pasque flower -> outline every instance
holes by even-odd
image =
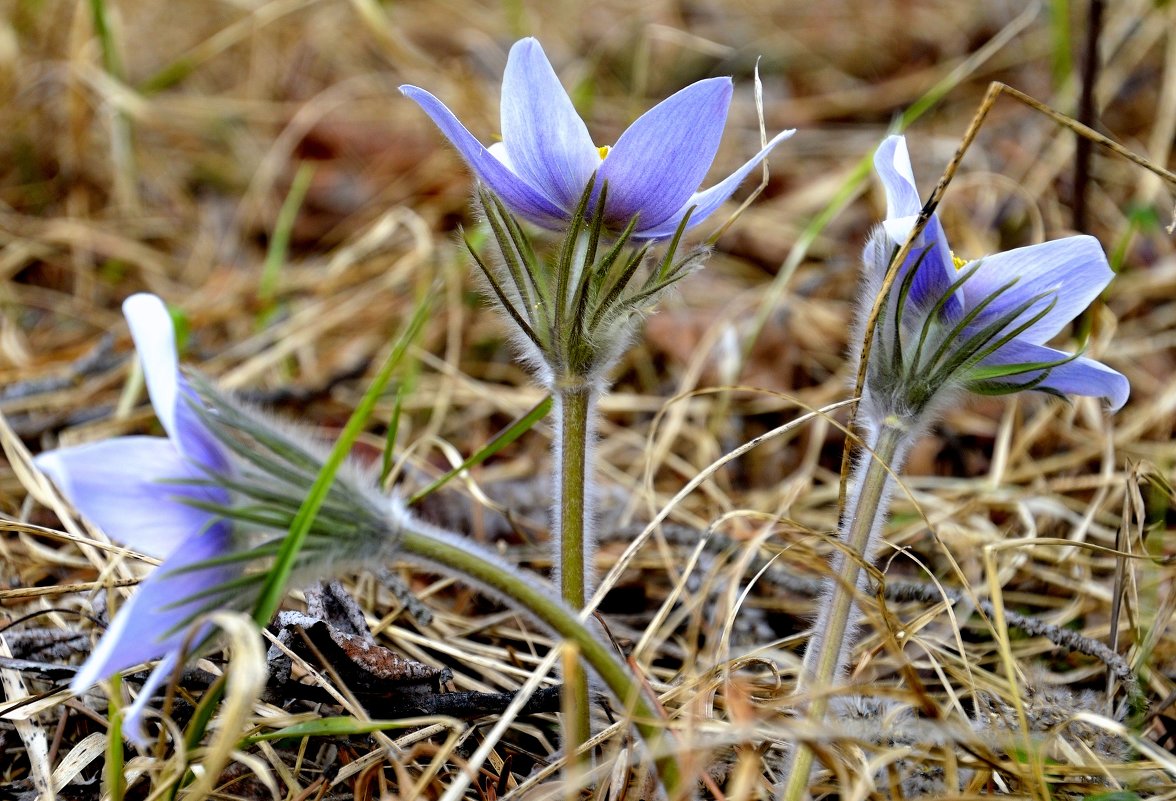
[[[201,614],[223,608],[263,610],[264,586],[277,558],[293,553],[295,581],[323,581],[363,568],[379,568],[397,554],[464,578],[493,595],[516,605],[558,634],[577,643],[582,658],[641,721],[654,721],[656,713],[636,690],[627,670],[543,581],[465,537],[415,519],[401,499],[381,493],[377,477],[358,465],[331,462],[336,456],[298,430],[225,395],[198,375],[179,373],[173,324],[163,303],[152,295],[136,295],[126,301],[124,310],[141,359],[150,397],[168,437],[128,437],[41,454],[36,462],[81,513],[125,545],[165,559],[122,608],[70,686],[78,694],[105,677],[148,660],[163,657],[124,716],[124,730],[139,745],[149,744],[142,723],[151,696],[176,668],[186,639],[199,647],[209,636],[209,626],[191,630]],[[299,543],[290,536],[309,496],[326,474],[331,479]],[[636,723],[653,753],[673,754],[661,725]],[[678,795],[681,773],[670,755],[657,758],[659,773],[670,795]],[[369,395],[376,398],[400,357],[393,355]],[[351,443],[345,436],[336,450]],[[416,314],[422,322],[427,306]]]
[[[224,506],[229,502],[228,491],[210,484],[207,478],[230,472],[229,456],[205,426],[194,406],[199,401],[178,369],[173,325],[165,305],[156,296],[140,294],[127,298],[123,308],[140,357],[150,397],[167,437],[131,436],[47,452],[35,458],[39,468],[50,476],[73,506],[117,542],[165,561],[139,587],[117,615],[71,683],[71,691],[81,693],[102,679],[139,663],[164,657],[125,716],[125,730],[140,745],[147,741],[141,724],[151,696],[174,669],[192,619],[218,603],[207,592],[223,585],[237,574],[239,567],[202,564],[229,551],[234,534],[230,524],[193,504]]]
[[[1093,359],[1056,350],[1045,344],[1094,300],[1114,275],[1096,238],[1075,236],[965,261],[953,256],[937,216],[932,215],[892,286],[871,354],[868,386],[871,404],[883,406],[875,414],[917,415],[955,386],[985,394],[1003,394],[1030,389],[1054,394],[1102,397],[1116,411],[1128,398],[1129,386],[1125,376]],[[866,285],[863,296],[871,301],[897,248],[906,240],[922,207],[904,137],[891,136],[876,151],[875,167],[887,194],[887,219],[868,243],[865,254]]]
[[[795,131],[782,132],[735,172],[707,190],[698,190],[716,155],[733,91],[731,78],[715,78],[698,81],[662,102],[636,120],[611,147],[596,146],[537,40],[528,37],[512,46],[504,75],[501,102],[501,142],[485,148],[441,101],[425,90],[406,84],[400,90],[420,105],[457,149],[476,174],[514,213],[542,227],[558,231],[565,227],[594,172],[597,191],[606,184],[605,219],[608,228],[620,231],[636,215],[635,238],[654,239],[672,236],[690,209],[689,226],[698,224],[715,211],[774,147]]]
[[[825,690],[844,675],[860,614],[857,599],[868,592],[870,576],[861,566],[874,561],[888,517],[889,502],[907,454],[920,434],[961,390],[999,395],[1033,389],[1061,396],[1069,394],[1102,397],[1116,410],[1125,403],[1130,389],[1124,376],[1096,361],[1054,349],[1045,344],[1096,298],[1113,276],[1099,243],[1090,236],[1077,236],[988,256],[969,262],[954,257],[937,216],[931,215],[888,290],[873,338],[858,419],[863,422],[865,447],[857,454],[839,526],[840,548],[835,552],[798,681],[798,694],[814,693],[807,710],[808,721],[820,725],[831,702]],[[871,237],[863,257],[865,273],[856,342],[863,342],[867,320],[893,259],[911,234],[922,209],[904,137],[887,138],[875,153],[875,167],[887,194],[887,218]],[[804,747],[795,750],[780,797],[791,801],[805,795],[814,754]]]

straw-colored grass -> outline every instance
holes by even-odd
[[[708,265],[661,305],[618,370],[600,431],[602,620],[660,702],[701,795],[739,800],[771,797],[789,744],[804,740],[818,753],[814,790],[846,799],[1005,793],[1045,800],[1117,792],[1176,799],[1176,667],[1173,484],[1176,480],[1176,248],[1169,233],[1175,189],[1129,163],[1096,151],[1087,188],[1088,223],[1121,273],[1082,322],[1091,354],[1129,376],[1133,398],[1114,418],[1086,398],[1067,405],[1034,396],[978,400],[951,411],[912,455],[879,567],[889,589],[870,599],[839,721],[818,728],[792,716],[794,680],[835,518],[846,411],[855,366],[846,359],[860,248],[885,205],[863,163],[896,118],[924,98],[934,101],[907,130],[924,193],[950,158],[990,79],[1002,80],[1067,114],[1075,111],[1087,3],[830,2],[465,4],[328,0],[9,2],[0,26],[0,434],[7,462],[0,464],[0,785],[18,795],[95,799],[110,746],[104,689],[73,699],[60,688],[152,561],[118,547],[77,517],[26,461],[29,451],[158,429],[134,372],[118,304],[132,291],[156,291],[187,319],[186,363],[334,440],[421,292],[439,278],[443,293],[411,356],[392,479],[405,497],[457,464],[543,398],[512,360],[503,325],[478,297],[455,226],[469,220],[470,176],[422,113],[396,91],[405,82],[430,88],[485,141],[497,130],[497,86],[511,41],[537,34],[602,145],[657,99],[702,76],[734,74],[737,90],[715,174],[740,162],[759,142],[752,76],[758,56],[767,132],[800,128],[773,156],[765,191],[722,237]],[[415,721],[412,729],[243,743],[239,737],[339,715],[372,718],[327,666],[295,657],[295,672],[333,701],[259,700],[260,654],[238,618],[222,617],[232,636],[175,686],[161,746],[124,755],[127,798],[166,799],[194,766],[181,798],[580,798],[560,782],[559,728],[552,715]],[[940,208],[953,243],[967,258],[1071,233],[1075,135],[1019,104],[999,101]],[[347,582],[380,646],[453,674],[446,691],[508,692],[556,683],[557,642],[461,584],[397,566],[432,618],[425,623],[368,574]],[[1144,0],[1106,4],[1094,126],[1162,167],[1176,167],[1176,6]],[[547,571],[548,431],[544,424],[420,504],[422,514],[500,548],[524,570]],[[629,726],[600,717],[588,798],[648,798],[652,780]],[[225,672],[228,692],[202,745],[186,753],[179,732],[214,674]],[[284,202],[304,164],[314,166],[278,269],[262,280]],[[355,451],[378,471],[391,395]],[[1124,664],[1147,708],[1128,710]],[[93,8],[104,10],[110,33],[96,35]]]

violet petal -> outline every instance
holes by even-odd
[[[1084,357],[1078,357],[1050,369],[1049,374],[1040,386],[1068,395],[1100,397],[1107,401],[1111,411],[1118,411],[1129,398],[1130,384],[1124,375],[1098,361]],[[1045,346],[1017,339],[1010,342],[984,361],[984,365],[1009,365],[1054,362],[1067,358],[1071,355]],[[1042,371],[1031,371],[1009,377],[1009,381],[1018,384],[1033,380],[1039,376]]]
[[[183,497],[194,497],[220,504],[228,504],[228,493],[215,488],[187,486],[170,483],[180,480],[203,480],[204,473],[178,452],[172,442],[164,437],[135,437],[120,438],[47,452],[35,457],[36,465],[51,478],[74,507],[116,541],[148,555],[164,559],[190,538],[207,528],[213,518],[211,514],[183,502]]]
[[[123,304],[123,310],[142,365],[149,396],[158,418],[179,451],[190,460],[214,472],[225,472],[228,468],[227,456],[190,405],[199,401],[180,374],[173,322],[164,302],[155,295],[140,293],[128,297]]]
[[[548,228],[560,228],[567,215],[540,191],[504,165],[502,161],[489,152],[439,100],[425,90],[409,85],[400,86],[401,92],[418,104],[430,117],[475,173],[513,212],[538,225]]]
[[[703,191],[693,194],[686,203],[661,224],[647,228],[638,228],[636,238],[665,238],[673,235],[686,212],[693,208],[687,228],[691,228],[705,220],[727,200],[747,177],[774,148],[779,143],[789,138],[795,133],[795,129],[782,132],[772,139],[767,145],[730,175],[719,183]]]
[[[141,687],[135,700],[123,710],[122,726],[124,735],[139,748],[146,749],[152,745],[154,740],[146,731],[145,726],[147,713],[151,708],[151,700],[161,686],[163,686],[175,671],[179,651],[172,651],[166,655],[164,659],[157,664]]]
[[[962,287],[968,309],[973,307],[1016,278],[1016,283],[1004,291],[984,311],[977,320],[979,324],[1005,313],[1043,293],[1047,293],[1018,318],[1025,321],[1054,304],[1044,316],[1017,337],[1021,341],[1040,344],[1046,342],[1090,305],[1114,276],[1099,242],[1091,236],[1074,236],[1016,249],[981,258],[974,273]]]
[[[666,221],[688,201],[703,181],[717,153],[733,91],[731,78],[722,77],[699,81],[681,90],[643,114],[621,135],[600,166],[597,178],[608,185],[606,218],[612,225],[623,225],[639,213],[639,229],[651,229]]]
[[[918,215],[923,205],[918,192],[904,136],[893,135],[886,138],[875,152],[874,161],[875,170],[882,182],[887,200],[887,209],[886,218],[890,220]]]
[[[875,153],[874,165],[885,190],[887,201],[887,218],[882,225],[896,247],[901,247],[909,236],[923,205],[916,186],[904,136],[892,136],[887,138]],[[900,284],[910,269],[918,268],[907,300],[922,309],[938,303],[958,277],[947,241],[937,215],[932,215],[904,263],[896,279],[896,284]],[[944,314],[950,319],[957,319],[963,307],[963,300],[959,293],[954,293],[943,306]]]
[[[601,159],[584,123],[578,114],[537,40],[526,37],[511,48],[502,85],[501,116],[502,136],[512,170],[563,209],[574,208]]]
[[[225,554],[232,546],[231,526],[222,522],[212,524],[202,533],[188,538],[183,547],[176,551],[147,577],[121,609],[71,683],[71,690],[76,693],[82,692],[100,680],[122,670],[162,656],[180,647],[187,634],[185,622],[215,600],[207,597],[184,602],[196,594],[223,584],[240,571],[232,565],[211,566],[186,572],[175,571]]]

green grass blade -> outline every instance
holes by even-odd
[[[363,721],[347,716],[321,718],[291,725],[274,731],[242,738],[241,747],[247,747],[263,741],[294,739],[316,736],[325,736],[332,737],[365,734],[393,729],[402,729],[420,727],[423,719],[430,723],[435,723],[437,718],[420,719],[408,718],[396,720],[377,720]]]
[[[544,418],[552,408],[552,397],[548,395],[524,415],[494,437],[483,447],[458,466],[413,495],[409,500],[410,505],[415,503],[444,486],[456,476],[497,453],[533,427],[535,423]]]
[[[379,483],[382,488],[390,474],[394,464],[394,456],[395,446],[402,409],[402,405],[404,393],[404,387],[402,384],[397,390],[389,423],[384,451],[382,457],[380,478]]]
[[[131,116],[124,110],[117,107],[111,117],[110,149],[113,172],[113,194],[117,205],[129,211],[135,211],[140,207],[137,189],[138,173],[136,167]],[[116,83],[125,83],[125,71],[115,34],[106,0],[90,0],[90,11],[95,34],[99,42],[104,70]]]
[[[259,284],[258,299],[266,306],[270,305],[276,292],[277,283],[281,267],[287,257],[291,232],[315,171],[314,165],[309,162],[302,162],[279,212],[267,251]]]

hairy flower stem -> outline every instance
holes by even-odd
[[[431,536],[429,524],[417,521],[412,528],[401,531],[400,546],[405,553],[446,567],[496,591],[529,612],[563,638],[575,643],[583,660],[592,668],[621,704],[632,711],[634,724],[654,758],[660,779],[669,798],[682,798],[683,777],[670,747],[669,737],[659,722],[661,717],[644,695],[640,686],[606,646],[590,633],[582,621],[570,609],[553,602],[549,595],[536,588],[532,583],[446,540],[443,536]]]
[[[555,446],[559,463],[555,502],[558,519],[560,589],[562,598],[571,608],[579,610],[584,606],[587,592],[587,552],[589,548],[587,529],[591,524],[588,507],[590,491],[588,462],[590,415],[594,413],[595,402],[587,385],[558,390],[559,422],[558,440]]]
[[[820,609],[798,678],[796,693],[809,695],[806,718],[810,724],[818,725],[824,721],[829,703],[829,689],[846,668],[857,612],[855,598],[865,580],[863,565],[871,561],[886,517],[893,473],[899,469],[910,439],[908,428],[892,418],[885,421],[870,444],[870,448],[861,452],[849,496],[850,503],[840,525],[841,548],[832,559],[832,576],[826,580],[825,602]],[[813,759],[813,751],[797,743],[782,798],[786,801],[801,801],[807,791]]]
[[[570,609],[579,610],[584,607],[587,593],[588,554],[591,549],[592,498],[589,458],[592,442],[592,416],[595,412],[595,394],[587,381],[572,381],[559,386],[556,391],[558,423],[554,448],[558,471],[555,481],[554,509],[558,543],[557,567],[561,597]],[[565,709],[573,711],[570,719],[564,721],[566,744],[570,760],[573,750],[591,737],[587,674],[577,666],[564,675]],[[579,761],[586,763],[589,755],[583,754]]]

